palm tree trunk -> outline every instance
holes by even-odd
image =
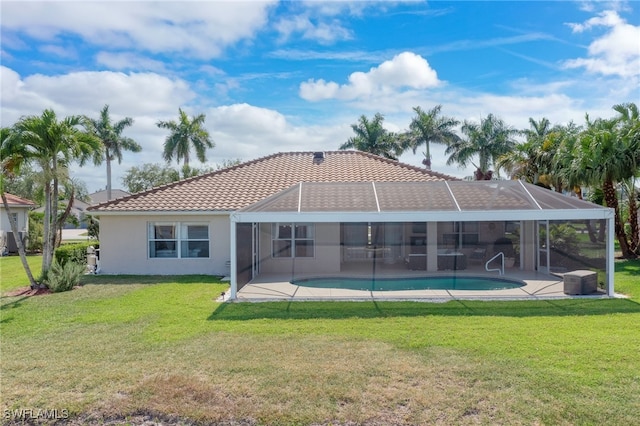
[[[630,250],[627,238],[621,218],[615,187],[611,180],[605,180],[603,187],[604,196],[607,207],[614,209],[614,231],[619,243],[623,258],[630,258],[634,257]]]
[[[425,157],[425,161],[424,163],[426,170],[431,170],[431,162],[430,145],[428,139],[425,143],[426,148]]]
[[[51,234],[50,254],[48,267],[50,267],[52,263],[55,249],[57,247],[58,227],[58,223],[59,191],[59,182],[57,174],[57,167],[55,167],[54,182],[53,188],[52,207],[52,226],[53,228]]]
[[[105,157],[106,158],[107,178],[107,201],[109,201],[112,199],[111,190],[112,192],[111,181],[111,163],[110,154],[107,149],[107,151]]]
[[[75,190],[72,186],[68,202],[64,212],[60,216],[57,220],[56,225],[57,230],[56,235],[57,236],[56,241],[55,248],[59,247],[62,240],[62,230],[66,221],[70,214],[75,198]]]
[[[1,196],[4,207],[9,219],[11,229],[13,233],[17,245],[20,258],[24,269],[26,273],[29,280],[31,289],[37,288],[38,286],[33,276],[29,265],[26,258],[26,253],[23,242],[19,235],[17,225],[10,211],[10,209],[6,195],[4,191],[2,191]]]
[[[587,229],[589,238],[592,243],[596,243],[597,242],[597,238],[594,230],[591,224],[591,220],[585,220],[585,224]],[[581,188],[582,187],[576,186],[578,187],[574,187],[574,191],[578,198],[578,199],[583,200],[583,192]]]
[[[631,230],[631,245],[630,249],[635,255],[640,255],[640,225],[638,222],[638,211],[637,194],[635,190],[635,185],[632,181],[628,192],[629,202],[629,219]]]
[[[45,206],[43,224],[43,244],[42,267],[41,272],[43,277],[45,277],[49,267],[49,263],[47,262],[48,254],[50,251],[49,244],[50,246],[51,210],[52,199],[51,190],[51,183],[48,179],[44,184],[45,200]]]
[[[598,221],[600,222],[599,223],[598,242],[602,242],[601,243],[605,241],[606,233],[606,220],[602,219]]]

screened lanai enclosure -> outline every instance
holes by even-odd
[[[263,288],[271,283],[291,283],[292,287],[308,279],[325,277],[340,278],[356,277],[373,281],[388,278],[399,280],[417,277],[445,276],[462,277],[469,276],[502,279],[527,273],[557,277],[573,271],[595,271],[602,294],[613,295],[613,211],[607,208],[519,181],[440,181],[436,182],[380,182],[334,183],[303,182],[232,214],[231,298],[258,281]]]

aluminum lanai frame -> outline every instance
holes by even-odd
[[[613,210],[519,181],[466,181],[452,182],[443,181],[439,182],[378,182],[332,183],[302,182],[261,201],[231,214],[231,299],[235,299],[237,294],[237,254],[236,223],[310,222],[315,223],[382,222],[445,222],[592,220],[606,220],[607,226],[606,259],[607,295],[614,296],[614,255]]]

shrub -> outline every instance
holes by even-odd
[[[89,238],[97,240],[99,237],[99,222],[95,219],[93,217],[89,217],[88,221],[87,230]]]
[[[51,291],[55,293],[58,292],[68,291],[80,283],[80,279],[84,274],[86,267],[83,263],[78,263],[71,261],[61,264],[56,260],[54,260],[47,274],[47,285]]]
[[[82,242],[65,244],[57,248],[54,253],[54,257],[59,263],[63,265],[69,261],[81,264],[87,264],[87,247],[92,246],[98,249],[99,245],[94,241]]]
[[[568,224],[554,224],[549,227],[549,239],[551,248],[559,252],[575,255],[579,255],[580,248],[578,236],[574,228]]]

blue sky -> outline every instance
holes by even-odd
[[[113,1],[109,2],[1,1],[1,27],[1,125],[8,126],[24,115],[38,114],[50,107],[61,117],[78,113],[96,117],[103,105],[109,104],[113,119],[132,117],[135,124],[124,133],[144,146],[141,154],[126,153],[122,164],[113,166],[113,187],[122,187],[120,179],[127,168],[144,163],[159,163],[166,130],[156,128],[156,121],[176,119],[179,106],[191,114],[206,113],[206,124],[217,146],[206,154],[211,165],[230,159],[248,160],[280,151],[335,150],[353,134],[350,126],[363,114],[371,118],[377,111],[385,115],[385,127],[396,132],[407,128],[416,105],[426,110],[441,103],[443,113],[461,120],[477,121],[492,112],[516,128],[527,128],[529,118],[549,118],[552,123],[583,122],[585,113],[593,117],[611,117],[613,104],[640,101],[640,3],[571,1],[377,2],[314,1],[310,2]],[[86,182],[91,192],[107,185],[102,167],[73,168],[74,176]],[[432,147],[433,170],[461,177],[472,172],[447,165],[442,147]],[[401,161],[420,166],[421,152],[402,155]]]

